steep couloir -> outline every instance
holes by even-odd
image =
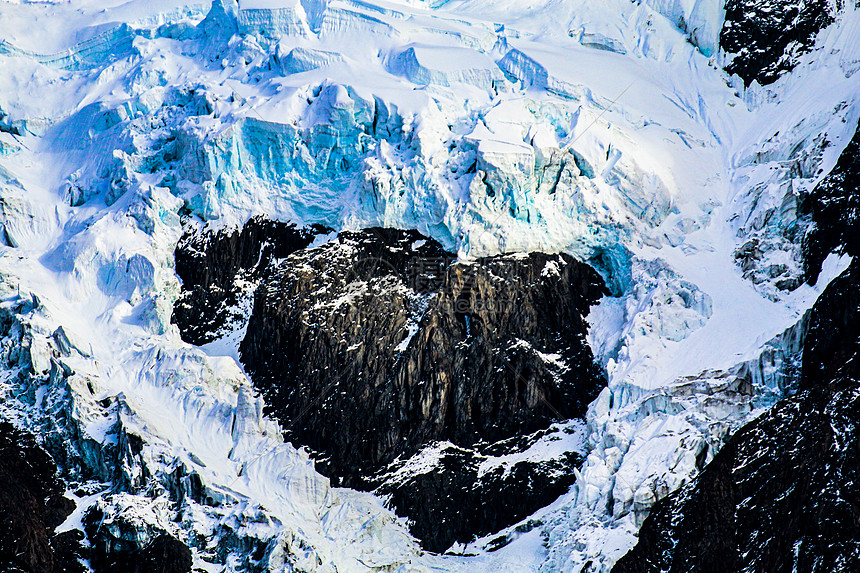
[[[657,503],[641,529],[638,545],[615,566],[615,572],[687,571],[714,572],[767,571],[851,572],[860,570],[860,414],[860,365],[855,357],[860,344],[860,311],[856,302],[860,289],[860,268],[856,265],[831,284],[812,310],[800,391],[737,432],[693,484]],[[845,319],[850,329],[834,330],[830,328]]]
[[[765,571],[851,572],[860,570],[860,364],[857,354],[860,346],[860,267],[856,261],[827,287],[808,314],[798,392],[739,430],[693,483],[656,504],[640,531],[638,545],[615,566],[615,572],[687,571],[716,572]],[[808,280],[815,282],[825,255],[835,249],[856,257],[860,246],[856,199],[860,168],[860,130],[842,154],[835,169],[804,200],[814,224],[804,246]]]

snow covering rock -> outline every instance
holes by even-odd
[[[546,571],[562,568],[568,563],[583,563],[591,560],[600,570],[609,569],[635,542],[635,534],[656,502],[693,480],[721,449],[729,437],[750,417],[770,406],[785,392],[795,387],[798,368],[797,359],[803,338],[802,323],[767,344],[758,358],[724,371],[703,372],[651,391],[625,386],[604,390],[589,413],[590,452],[578,475],[574,498],[549,521],[550,559],[545,565]],[[576,529],[570,530],[570,522],[579,523]]]
[[[824,28],[834,22],[834,17],[844,3],[827,0],[798,0],[771,2],[740,0],[727,0],[725,7],[725,21],[719,39],[720,47],[730,55],[726,71],[740,76],[748,86],[754,81],[764,85],[773,82],[783,73],[792,69],[797,63],[797,58],[813,48],[817,34]]]
[[[485,90],[492,90],[496,84],[502,84],[503,75],[498,67],[489,56],[467,48],[452,48],[445,50],[434,46],[429,48],[421,45],[414,45],[408,47],[402,52],[391,58],[388,65],[392,72],[401,74],[416,84],[433,84],[447,86],[459,82],[471,84]]]
[[[843,55],[830,63],[809,59],[795,74],[798,78],[787,78],[775,84],[778,91],[786,93],[780,99],[755,103],[763,120],[763,136],[759,135],[740,152],[735,160],[737,166],[735,179],[741,190],[733,199],[735,214],[732,220],[738,235],[745,238],[734,254],[745,275],[768,297],[778,298],[795,289],[804,279],[814,283],[817,273],[814,268],[837,246],[833,240],[812,254],[809,243],[815,239],[813,210],[822,208],[817,196],[826,195],[824,177],[834,169],[843,150],[854,134],[859,112],[854,95],[846,98],[841,90],[835,90],[823,98],[813,84],[827,77],[836,77],[832,82],[852,84],[852,77],[841,59],[854,60],[857,31],[849,18],[845,25],[825,35],[822,48]],[[783,115],[777,109],[796,105],[803,106],[804,113]],[[819,98],[816,106],[810,106],[811,98]]]
[[[712,56],[717,53],[721,38],[720,34],[728,7],[732,5],[731,0],[671,0],[638,0],[642,3],[649,6],[667,18],[680,29],[687,34],[690,41],[699,48],[705,56]]]
[[[285,75],[304,72],[329,66],[336,63],[343,61],[343,57],[339,53],[305,49],[300,47],[295,47],[289,51],[286,55],[280,55],[276,52],[272,57],[272,61],[281,71]]]

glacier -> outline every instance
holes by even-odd
[[[2,415],[40,437],[60,468],[78,508],[63,527],[74,529],[91,506],[118,523],[131,523],[144,542],[164,530],[191,546],[195,567],[205,571],[542,571],[606,571],[635,544],[637,530],[653,504],[695,477],[733,431],[793,390],[793,362],[801,345],[804,315],[827,284],[849,265],[847,256],[830,255],[815,286],[802,282],[800,197],[832,169],[860,119],[860,9],[848,2],[790,71],[766,87],[726,74],[718,40],[726,9],[720,0],[573,1],[274,0],[124,3],[0,3],[0,307]],[[418,230],[467,261],[503,253],[564,252],[597,268],[613,292],[591,311],[589,343],[610,377],[582,428],[585,461],[570,492],[519,525],[437,556],[422,550],[404,523],[374,495],[331,486],[306,451],[285,442],[236,358],[236,341],[198,348],[183,342],[170,316],[181,289],[173,253],[187,219],[207,230],[234,228],[257,216],[340,231],[379,226]]]

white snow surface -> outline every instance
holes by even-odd
[[[156,1],[72,0],[58,3],[0,2],[0,124],[16,126],[0,134],[0,212],[5,246],[0,247],[1,308],[26,332],[28,379],[5,375],[0,385],[6,414],[44,433],[52,404],[61,404],[85,441],[97,448],[117,443],[122,430],[145,438],[139,462],[158,480],[180,467],[198,474],[215,504],[190,506],[178,520],[165,501],[134,490],[110,502],[187,540],[193,533],[217,536],[220,523],[257,539],[278,539],[268,559],[271,571],[544,571],[606,571],[631,547],[649,506],[696,475],[699,455],[709,461],[730,432],[774,402],[790,385],[783,367],[797,347],[797,324],[827,283],[848,263],[831,255],[818,284],[788,291],[744,277],[734,254],[749,236],[787,225],[796,214],[782,205],[830,171],[860,117],[860,13],[849,5],[793,72],[771,86],[744,89],[720,70],[716,42],[722,18],[722,1],[453,0],[449,1],[255,0],[233,5]],[[591,310],[589,343],[609,373],[609,385],[589,409],[585,463],[571,492],[532,517],[530,527],[509,528],[507,546],[488,552],[489,537],[447,556],[424,554],[401,521],[372,495],[331,487],[304,452],[284,443],[234,356],[241,328],[230,339],[201,350],[182,342],[169,317],[180,287],[172,262],[183,210],[216,229],[262,214],[298,224],[322,223],[339,230],[381,225],[418,229],[467,259],[504,252],[561,251],[596,262],[616,294]],[[768,256],[798,274],[796,246],[774,241]],[[195,547],[195,562],[210,571],[231,571],[235,565],[213,563],[205,548]],[[800,176],[787,166],[799,156],[808,166]],[[60,349],[56,328],[61,327],[72,348]],[[143,474],[132,463],[126,469],[132,484]]]

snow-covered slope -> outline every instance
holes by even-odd
[[[264,0],[191,5],[180,0],[118,3],[96,0],[62,3],[0,3],[0,279],[4,415],[43,438],[80,504],[67,529],[93,504],[117,523],[125,519],[145,537],[164,530],[192,547],[196,567],[210,571],[604,571],[635,544],[637,530],[652,504],[695,476],[735,429],[790,391],[804,314],[830,280],[848,265],[847,257],[830,256],[814,287],[802,281],[800,198],[831,170],[860,118],[860,12],[848,1],[809,46],[791,53],[793,70],[764,88],[722,70],[732,57],[717,49],[725,11],[722,2],[459,0],[446,1]],[[342,231],[381,226],[418,230],[465,260],[519,251],[565,252],[597,268],[613,292],[591,311],[589,342],[610,380],[587,414],[587,457],[570,492],[523,524],[440,556],[425,553],[380,498],[330,486],[304,451],[287,444],[237,361],[236,338],[200,348],[183,342],[170,317],[181,287],[174,270],[174,250],[186,225],[215,230],[239,226],[254,216]]]

